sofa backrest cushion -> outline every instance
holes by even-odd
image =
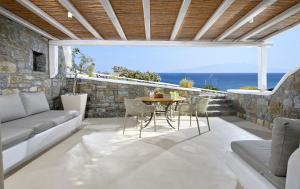
[[[0,117],[2,122],[5,122],[21,118],[26,116],[26,113],[23,104],[19,95],[20,94],[13,94],[11,95],[0,95]]]
[[[276,176],[286,176],[287,170],[288,161],[292,153],[299,147],[300,131],[300,120],[284,118],[277,118],[275,119],[274,120],[274,126],[272,132],[272,136],[271,155],[269,163],[270,169]]]
[[[27,115],[30,115],[39,113],[43,112],[48,111],[50,110],[48,102],[44,93],[21,93],[20,95],[26,111]]]

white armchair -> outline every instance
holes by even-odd
[[[206,116],[207,124],[210,132],[210,126],[208,118],[207,109],[209,100],[208,98],[204,98],[198,97],[193,100],[190,100],[193,102],[189,103],[184,103],[179,105],[178,108],[178,130],[179,130],[181,118],[181,114],[184,113],[185,113],[189,114],[190,118],[190,125],[191,127],[191,123],[192,115],[195,114],[197,124],[199,135],[201,134],[200,129],[198,117],[199,114],[205,115]]]

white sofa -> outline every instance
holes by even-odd
[[[226,155],[226,160],[227,164],[235,174],[239,182],[244,189],[300,189],[300,150],[299,146],[300,136],[300,120],[296,120],[284,118],[276,118],[274,122],[274,127],[272,133],[272,140],[255,140],[235,141],[231,143],[232,151],[228,151]]]
[[[3,154],[3,170],[5,174],[44,151],[71,134],[79,128],[81,127],[82,118],[79,112],[75,111],[56,111],[50,110],[47,100],[44,93],[20,93],[22,94],[5,95],[0,96],[0,107],[1,129],[1,138]]]

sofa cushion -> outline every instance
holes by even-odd
[[[272,132],[272,144],[270,162],[269,161],[270,168],[273,173],[278,176],[286,176],[288,162],[289,158],[294,151],[299,147],[300,131],[300,120],[291,119],[285,118],[276,118],[274,121],[274,126]]]
[[[28,139],[34,135],[34,133],[33,129],[30,128],[18,127],[5,126],[6,123],[5,123],[1,125],[1,138],[2,146],[3,150],[4,150],[15,145],[24,141]],[[9,123],[8,121],[7,123]]]
[[[44,112],[37,114],[36,114],[20,119],[4,123],[3,124],[4,126],[9,127],[19,127],[32,129],[34,130],[34,134],[38,134],[56,126],[72,119],[76,117],[76,111],[46,111],[48,112]]]
[[[58,125],[70,120],[78,116],[79,113],[76,111],[60,111],[52,110],[54,111],[49,111],[37,114],[32,116],[33,118],[42,120],[51,122],[55,124],[56,125]]]
[[[52,128],[56,126],[72,119],[80,115],[78,111],[49,111],[37,114],[18,119],[1,124],[3,149],[6,149],[10,147],[26,140],[35,134],[38,134]]]
[[[56,126],[54,123],[47,120],[39,119],[41,118],[36,118],[34,114],[33,116],[30,116],[23,118],[1,124],[6,127],[17,128],[23,128],[32,129],[34,132],[34,134],[37,134],[42,132],[55,126]],[[36,115],[38,115],[37,113]]]
[[[271,183],[277,188],[283,189],[285,185],[285,177],[280,177],[276,176],[269,170],[269,166],[268,166],[271,153],[271,141],[269,140],[247,140],[243,141],[235,141],[231,143],[231,147],[234,152],[242,159],[268,180]]]
[[[30,115],[43,112],[48,111],[50,110],[48,102],[44,93],[21,93],[20,95],[26,111],[27,115]]]
[[[0,117],[2,122],[5,122],[13,120],[27,116],[26,115],[26,114],[23,104],[19,95],[20,94],[15,94],[11,95],[0,95]]]

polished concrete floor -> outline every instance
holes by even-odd
[[[152,124],[142,132],[142,139],[139,139],[135,119],[130,119],[124,137],[121,130],[122,118],[92,119],[84,120],[85,127],[81,130],[54,147],[7,178],[5,184],[5,189],[75,189],[79,188],[90,189],[179,189],[233,189],[237,187],[237,181],[235,176],[225,164],[224,153],[230,149],[230,142],[235,140],[260,139],[256,134],[266,138],[270,137],[270,132],[254,124],[235,117],[214,117],[210,119],[212,131],[208,133],[205,119],[200,119],[200,123],[202,134],[198,135],[195,121],[189,128],[188,116],[183,118],[182,127],[179,131],[169,128],[164,120],[159,120],[157,132],[153,132]],[[247,132],[255,130],[254,134]]]

